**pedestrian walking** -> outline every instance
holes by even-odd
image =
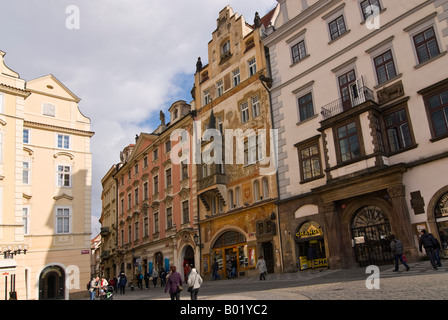
[[[99,287],[98,285],[99,277],[93,277],[89,284],[89,288],[88,288],[90,296],[90,300],[95,300],[96,295],[95,292]]]
[[[203,281],[202,277],[198,274],[196,268],[192,268],[190,273],[188,279],[187,283],[189,287],[188,290],[190,293],[191,300],[197,300],[198,293]]]
[[[156,269],[154,267],[152,275],[154,288],[157,287],[158,275],[158,273]]]
[[[435,270],[438,270],[437,265],[435,261],[435,252],[434,252],[436,244],[435,243],[434,238],[431,234],[427,233],[425,229],[421,230],[421,235],[419,243],[419,249],[421,253],[422,251],[422,247],[424,247],[426,254],[428,257],[432,266]]]
[[[218,273],[219,267],[219,265],[215,257],[214,262],[212,268],[212,281],[219,279],[220,279],[220,277]]]
[[[165,288],[165,293],[169,292],[172,301],[173,300],[180,300],[180,294],[183,289],[182,285],[183,281],[181,275],[176,270],[176,266],[170,266],[170,274],[167,280],[167,284]]]
[[[230,261],[231,267],[231,278],[233,278],[237,277],[237,260],[236,262],[235,257],[232,256]]]
[[[167,275],[165,268],[162,268],[160,273],[161,283],[161,287],[164,287],[166,283],[166,279]]]
[[[405,267],[407,272],[411,269],[403,259],[403,247],[402,242],[398,239],[396,239],[395,235],[391,235],[390,237],[391,241],[390,245],[392,253],[394,254],[394,258],[395,266],[394,272],[397,272],[399,269],[399,265],[398,261],[400,261]]]
[[[440,253],[441,247],[440,243],[437,238],[436,238],[431,234],[429,234],[433,237],[434,247],[434,257],[438,267],[442,267],[441,261],[440,258]]]
[[[142,290],[143,288],[143,274],[140,272],[137,277],[137,281],[138,287],[139,288]]]
[[[120,294],[125,294],[125,290],[127,282],[127,278],[124,273],[121,273],[120,275],[119,282]]]
[[[259,269],[260,275],[259,281],[260,280],[266,280],[267,269],[265,260],[264,259],[262,255],[260,255],[256,265],[256,268]]]

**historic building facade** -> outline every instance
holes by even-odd
[[[278,237],[278,223],[276,206],[274,202],[277,198],[276,172],[267,168],[274,163],[269,157],[273,155],[270,137],[272,127],[268,89],[268,85],[260,80],[260,76],[266,76],[266,66],[265,50],[261,42],[261,36],[275,15],[275,9],[262,19],[257,14],[253,25],[246,23],[244,17],[234,13],[231,7],[227,6],[219,14],[217,26],[208,45],[208,64],[204,65],[198,61],[193,92],[196,113],[195,126],[200,135],[196,140],[201,156],[197,163],[197,186],[199,229],[201,257],[201,272],[206,275],[210,275],[213,262],[218,262],[220,277],[227,277],[232,258],[236,263],[236,276],[246,276],[253,273],[259,255],[263,255],[267,262],[268,272],[280,272],[281,266],[280,243]],[[264,129],[266,133],[266,139],[261,135]]]
[[[306,258],[309,247],[316,249],[318,263],[335,268],[390,263],[392,258],[388,237],[393,233],[403,242],[407,259],[418,260],[418,231],[424,228],[439,238],[442,231],[447,232],[448,152],[448,55],[447,1],[427,1],[357,0],[353,1],[315,0],[292,1],[278,0],[280,11],[274,24],[263,41],[269,51],[273,85],[271,89],[274,128],[284,128],[279,137],[279,213],[285,271],[297,270],[308,263]]]
[[[155,268],[159,273],[162,268],[169,270],[169,265],[181,266],[186,261],[192,264],[199,263],[199,253],[194,242],[194,237],[197,233],[196,222],[196,209],[195,182],[196,170],[194,166],[189,165],[191,153],[182,150],[189,150],[193,128],[193,118],[190,105],[183,101],[178,101],[169,108],[170,122],[165,124],[165,116],[162,111],[160,115],[161,124],[153,133],[139,133],[134,144],[127,146],[120,154],[120,163],[110,169],[103,181],[110,181],[111,188],[104,188],[104,196],[113,189],[111,179],[115,179],[117,188],[116,201],[103,199],[102,226],[103,242],[110,242],[102,253],[102,263],[105,277],[115,277],[119,272],[125,272],[129,280],[135,279],[139,273],[152,272]],[[116,221],[113,221],[113,210],[117,212]],[[117,242],[116,250],[112,250],[113,241]],[[115,197],[110,193],[110,199]]]
[[[3,271],[11,275],[7,288],[2,281],[0,296],[15,296],[19,299],[68,299],[85,293],[85,287],[90,275],[90,234],[92,157],[90,151],[90,140],[94,133],[90,131],[90,120],[81,113],[78,106],[80,99],[52,75],[43,77],[26,82],[20,78],[18,74],[6,67],[3,60],[4,53],[0,51],[0,227],[1,264]]]

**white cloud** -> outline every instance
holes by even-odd
[[[158,113],[161,109],[165,110],[175,101],[181,99],[191,102],[190,91],[194,81],[193,76],[197,57],[201,56],[203,63],[207,62],[207,44],[211,39],[219,13],[226,5],[230,5],[236,13],[243,15],[248,23],[252,23],[256,10],[263,16],[278,3],[274,0],[216,0],[212,1],[202,0],[187,1],[181,0],[86,0],[72,1],[31,0],[3,2],[0,17],[0,29],[7,30],[0,41],[0,49],[7,53],[6,64],[27,80],[51,73],[82,99],[79,106],[83,114],[91,119],[93,135],[91,147],[93,163],[92,221],[97,221],[101,213],[101,179],[111,166],[119,160],[119,152],[127,145],[134,142],[135,134],[153,131],[159,120]],[[80,30],[69,30],[65,27],[66,7],[73,4],[80,8]],[[94,227],[91,232],[99,232]]]

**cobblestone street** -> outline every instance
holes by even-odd
[[[227,280],[211,281],[205,280],[199,292],[198,300],[224,300],[228,301],[245,300],[442,300],[448,299],[448,264],[445,259],[444,266],[434,271],[428,261],[424,261],[410,264],[411,270],[407,273],[402,266],[400,272],[393,272],[393,265],[381,266],[378,281],[379,288],[367,289],[366,280],[371,274],[366,272],[366,268],[360,268],[345,270],[310,270],[294,273],[268,275],[267,281],[261,281],[257,278],[242,278]],[[164,288],[159,287],[141,290],[136,288],[132,291],[128,288],[125,295],[115,294],[114,300],[169,300],[169,294],[164,292]],[[190,300],[189,294],[185,290],[181,295],[181,300]]]

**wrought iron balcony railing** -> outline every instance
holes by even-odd
[[[374,94],[372,90],[366,87],[362,87],[358,89],[354,88],[353,87],[350,93],[350,96],[345,99],[341,98],[326,105],[320,110],[324,120],[328,119],[341,113],[368,101],[374,101]]]

